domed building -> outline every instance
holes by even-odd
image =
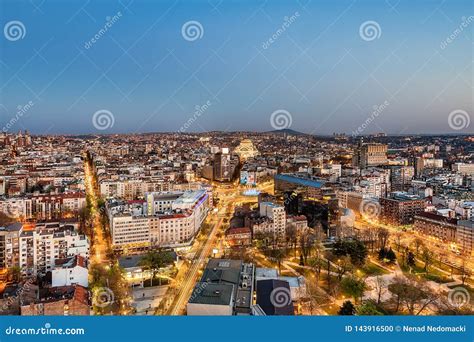
[[[234,152],[239,156],[240,160],[244,160],[257,156],[259,153],[255,146],[254,146],[252,141],[249,139],[243,139],[239,145],[235,148]]]

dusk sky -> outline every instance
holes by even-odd
[[[273,131],[271,116],[276,111],[287,111],[291,117],[291,129],[314,134],[351,133],[373,116],[363,133],[384,132],[388,134],[433,133],[469,133],[474,131],[473,48],[474,12],[472,0],[426,1],[391,0],[355,1],[205,1],[9,1],[1,0],[0,5],[0,128],[17,116],[8,131],[27,129],[36,134],[61,133],[125,133],[177,131],[193,118],[185,131],[196,132],[216,130]],[[97,129],[93,122],[94,113],[105,109],[113,115],[113,124],[105,130]],[[451,129],[448,116],[454,111],[463,111],[471,123],[458,130]],[[20,22],[20,37],[6,31],[11,21]],[[189,21],[197,22],[198,37],[182,28]],[[374,116],[374,106],[385,104],[383,109]],[[29,103],[28,109],[19,116],[16,111]],[[205,105],[205,109],[195,114],[196,107]],[[100,33],[108,21],[111,27]]]

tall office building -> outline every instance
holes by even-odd
[[[214,179],[218,181],[224,182],[228,182],[232,181],[236,168],[238,164],[238,157],[230,153],[229,148],[222,148],[222,150],[214,155]]]

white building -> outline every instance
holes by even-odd
[[[78,255],[67,260],[63,263],[59,265],[56,265],[52,272],[52,287],[65,286],[69,286],[77,284],[87,288],[88,286],[88,271],[86,259]]]
[[[209,197],[206,190],[198,190],[181,193],[154,193],[146,194],[144,203],[122,204],[108,207],[109,217],[111,224],[112,242],[115,248],[145,248],[151,246],[176,246],[190,243],[199,230],[209,210]]]
[[[456,163],[452,165],[452,169],[454,172],[458,172],[464,175],[474,175],[474,164],[470,163],[469,164],[465,163]]]
[[[273,234],[284,237],[286,233],[286,214],[284,206],[278,205],[271,202],[260,202],[260,216],[267,217],[273,221]]]

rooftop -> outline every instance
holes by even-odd
[[[285,174],[278,174],[276,175],[275,176],[275,180],[279,180],[297,184],[303,186],[305,186],[319,188],[323,187],[325,185],[325,181],[313,179],[300,177],[295,175]]]

